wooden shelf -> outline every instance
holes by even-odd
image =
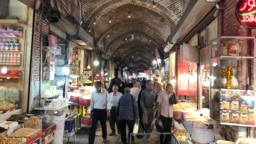
[[[21,64],[4,64],[0,63],[0,66],[21,66]]]
[[[21,79],[21,77],[12,77],[4,76],[0,76],[0,79]]]
[[[9,36],[11,37],[3,36],[0,35],[0,39],[16,39],[20,40],[21,39],[25,39],[22,37],[13,37]]]
[[[23,53],[23,51],[18,50],[20,51],[6,51],[2,50],[1,52],[0,50],[0,53],[8,53],[6,52],[11,53]]]

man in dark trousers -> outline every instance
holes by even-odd
[[[109,118],[110,126],[110,127],[112,131],[110,134],[110,136],[116,136],[116,132],[115,125],[117,126],[117,130],[119,134],[120,132],[119,121],[117,115],[117,107],[120,99],[123,94],[120,92],[118,92],[118,85],[113,85],[112,90],[113,88],[113,92],[109,93],[111,104],[110,119]]]
[[[100,81],[96,81],[94,84],[96,90],[92,92],[91,99],[91,105],[90,105],[92,121],[92,125],[90,129],[89,138],[89,144],[94,144],[96,130],[98,121],[100,121],[101,127],[102,127],[102,131],[103,143],[107,143],[107,130],[106,125],[107,117],[111,116],[110,115],[110,111],[111,107],[110,99],[107,90],[106,90],[102,88],[102,84]]]
[[[167,133],[171,133],[171,129],[173,114],[173,105],[169,103],[169,101],[170,97],[174,96],[175,97],[172,84],[167,84],[166,87],[165,91],[160,92],[158,97],[157,100],[157,117],[161,119],[164,128],[162,132]],[[169,144],[171,140],[171,135],[165,134],[167,135],[160,135],[160,144]]]
[[[139,116],[137,103],[134,97],[130,93],[130,88],[128,87],[126,87],[124,93],[124,94],[120,99],[118,107],[118,111],[120,122],[120,131],[122,143],[125,144],[127,143],[126,130],[126,125],[128,126],[129,134],[128,134],[128,138],[131,138],[130,137],[129,135],[132,133],[135,122],[138,123],[139,119]],[[129,139],[130,143],[134,143],[134,138],[132,135],[131,139]]]
[[[146,133],[151,133],[152,131],[151,124],[155,116],[154,113],[156,108],[155,107],[156,93],[153,89],[153,83],[150,79],[146,84],[146,89],[144,89],[141,93],[140,101],[140,105],[142,110],[142,119],[143,127]],[[151,135],[146,135],[147,140],[150,136]]]

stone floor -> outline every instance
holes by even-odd
[[[68,138],[64,138],[64,144],[88,144],[88,142],[89,128],[83,128],[77,132],[76,135],[73,136],[69,138],[69,142],[68,143]],[[146,140],[143,138],[138,139],[138,138],[135,137],[135,144],[158,144],[158,136],[156,135],[151,135],[149,139],[147,140]],[[121,144],[121,140],[120,135],[114,136],[110,136],[108,135],[107,140],[108,140],[108,144]],[[95,142],[95,144],[103,144],[102,139],[102,137],[100,125],[99,123],[96,133]],[[111,131],[108,123],[107,126],[107,130],[108,134],[110,133]],[[156,131],[151,132],[154,134],[156,134]]]

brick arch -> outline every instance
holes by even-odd
[[[148,52],[154,51],[155,49],[153,46],[145,43],[143,43],[140,41],[131,41],[126,43],[125,43],[119,46],[120,47],[115,47],[117,48],[112,51],[114,51],[113,55],[116,55],[120,50],[124,50],[122,51],[126,50],[124,49],[131,50],[131,48],[135,47],[136,45],[136,47],[141,46],[141,48],[144,48],[148,50]]]
[[[111,1],[106,3],[101,6],[100,6],[92,12],[91,13],[85,20],[85,27],[88,27],[91,22],[95,19],[96,19],[102,15],[103,15],[106,13],[107,13],[113,9],[115,9],[118,7],[123,6],[121,5],[131,4],[131,2],[131,0],[123,0],[121,1]],[[172,18],[173,17],[177,17],[173,12],[164,6],[163,6],[159,4],[154,8],[152,8],[152,1],[134,1],[132,4],[138,6],[145,8],[157,13],[170,22],[170,24],[175,25],[176,25]]]
[[[139,54],[143,55],[147,55],[151,57],[155,57],[154,54],[151,53],[151,49],[147,47],[142,47],[139,45],[133,45],[131,46],[126,48],[118,49],[117,49],[113,55],[114,56],[119,56],[123,57],[121,58],[126,57],[130,55],[135,55]]]
[[[121,35],[122,36],[116,37],[116,38],[112,40],[110,44],[105,46],[105,52],[108,53],[108,51],[115,47],[119,45],[122,45],[122,43],[126,43],[128,42],[123,40],[126,38],[128,38],[126,37],[132,34],[138,35],[146,39],[150,40],[152,41],[147,43],[149,43],[156,47],[160,50],[161,48],[161,44],[164,43],[164,40],[160,39],[156,39],[145,33],[139,32],[141,31],[134,30],[132,31],[128,31],[128,32]]]

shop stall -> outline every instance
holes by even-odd
[[[29,75],[28,71],[28,67],[25,66],[29,64],[29,61],[26,61],[26,55],[28,55],[28,49],[25,44],[26,40],[26,30],[27,26],[25,24],[21,23],[17,20],[7,19],[1,19],[0,22],[0,123],[8,119],[12,115],[19,114],[27,111],[27,105],[28,105],[27,101],[28,97],[27,96],[28,90],[26,86],[28,85],[26,78],[27,79]]]

